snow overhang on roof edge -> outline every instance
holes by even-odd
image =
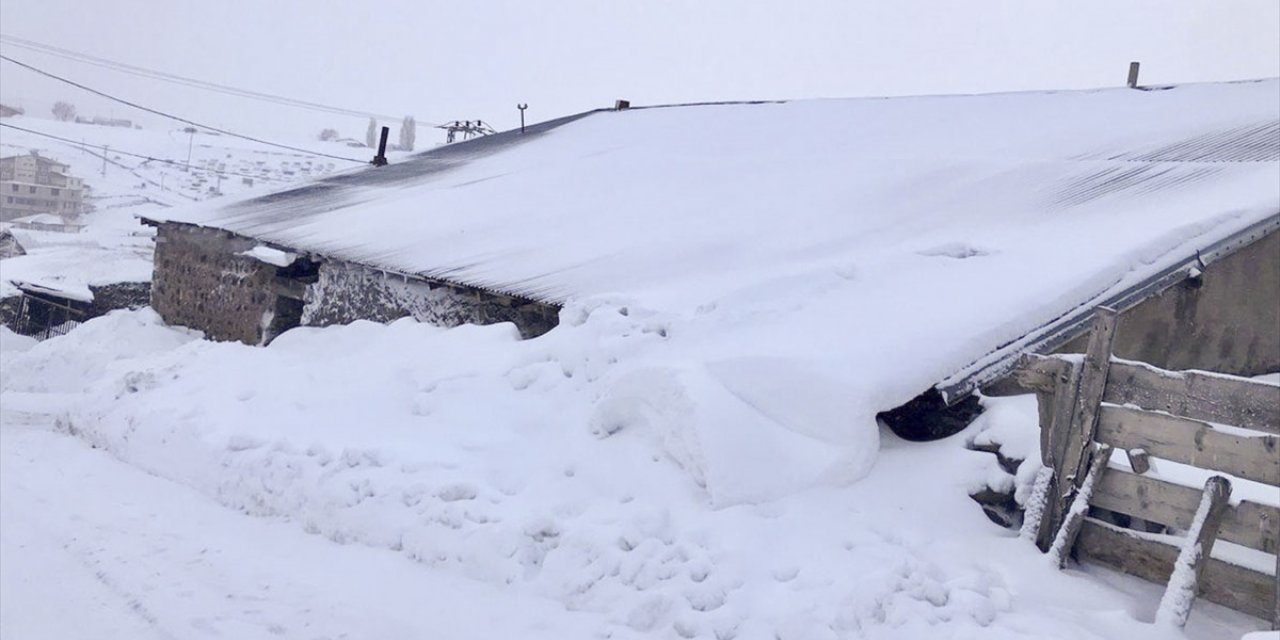
[[[1280,211],[1199,251],[1194,255],[1132,286],[1117,292],[1106,292],[1019,338],[1002,346],[933,386],[949,405],[979,389],[1005,376],[1013,370],[1022,355],[1028,353],[1048,353],[1088,331],[1094,309],[1102,305],[1123,312],[1189,278],[1193,268],[1201,269],[1248,246],[1272,233],[1280,231]]]

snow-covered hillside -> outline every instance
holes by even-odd
[[[188,134],[180,123],[169,129],[137,129],[67,122],[23,116],[4,119],[0,132],[0,157],[35,152],[69,165],[71,174],[85,180],[87,212],[74,221],[85,228],[74,234],[18,228],[12,230],[29,255],[3,260],[0,297],[15,295],[10,280],[32,281],[79,291],[88,285],[149,281],[151,274],[151,231],[141,226],[135,217],[165,208],[182,206],[224,195],[263,191],[360,165],[266,146],[257,143],[207,132]],[[343,157],[360,158],[371,154],[368,149],[353,149],[339,143],[289,140],[290,146]]]

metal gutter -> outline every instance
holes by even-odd
[[[1016,365],[1019,358],[1026,353],[1048,354],[1087,331],[1094,309],[1099,306],[1106,306],[1122,312],[1150,298],[1191,277],[1193,273],[1246,247],[1266,236],[1280,230],[1280,212],[1277,213],[1208,246],[1187,259],[1161,271],[1135,285],[1113,294],[1100,296],[1039,327],[1020,338],[1005,344],[941,381],[934,387],[949,405],[1008,374]]]

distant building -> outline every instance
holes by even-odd
[[[67,216],[45,213],[41,213],[15,218],[8,221],[12,228],[19,229],[65,233],[78,233],[84,229],[85,225],[73,221]]]
[[[95,116],[91,118],[85,117],[76,117],[74,122],[82,124],[90,124],[102,126],[108,126],[128,128],[134,128],[134,124],[130,119],[108,118],[99,116]]]
[[[24,114],[24,109],[12,107],[0,103],[0,118],[5,118]]]
[[[84,186],[81,179],[70,176],[66,165],[32,151],[30,154],[0,158],[0,222],[35,214],[46,213],[62,216],[74,216],[82,211]]]

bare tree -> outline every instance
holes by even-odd
[[[77,113],[76,107],[70,103],[62,101],[57,101],[52,108],[52,112],[56,119],[60,121],[68,121],[72,120],[76,117]]]
[[[370,118],[366,134],[366,145],[370,148],[376,148],[378,144],[378,128],[376,120],[374,118]]]
[[[399,134],[400,148],[406,151],[412,151],[416,138],[416,123],[413,116],[406,116],[402,122]]]
[[[320,132],[319,136],[319,140],[324,141],[328,141],[335,140],[340,136],[337,130],[330,128],[325,128]]]

